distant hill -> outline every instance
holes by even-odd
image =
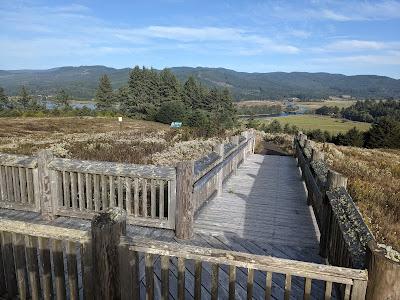
[[[350,95],[359,98],[400,98],[400,80],[393,79],[385,76],[367,75],[347,76],[339,74],[296,72],[288,73],[282,72],[260,73],[253,73],[237,72],[232,70],[220,68],[188,67],[175,67],[171,69],[180,80],[184,81],[191,75],[198,79],[201,83],[209,87],[228,87],[237,99],[280,99],[286,97],[297,97],[303,99],[318,98],[332,96]],[[21,85],[27,86],[32,94],[53,95],[61,88],[65,89],[69,94],[76,98],[89,99],[94,97],[99,77],[103,74],[107,74],[111,79],[114,89],[118,88],[127,83],[130,68],[116,69],[103,66],[82,66],[78,67],[63,67],[44,70],[22,70],[8,71],[0,70],[0,84],[6,91],[8,95],[16,95]]]

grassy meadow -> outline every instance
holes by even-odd
[[[0,153],[32,155],[43,149],[50,149],[56,157],[61,157],[88,160],[110,161],[143,164],[170,165],[184,159],[198,159],[206,153],[211,151],[213,145],[217,144],[217,139],[196,139],[184,130],[175,130],[164,124],[147,121],[124,119],[121,125],[116,118],[84,117],[66,117],[62,118],[0,118]]]
[[[349,107],[357,102],[355,101],[357,100],[326,100],[322,101],[318,101],[302,102],[297,102],[296,105],[306,108],[309,111],[313,111],[323,106],[333,107],[337,106],[340,109]]]
[[[278,120],[282,125],[287,124],[291,125],[295,125],[301,130],[306,132],[311,130],[318,129],[325,131],[325,130],[332,134],[335,134],[347,132],[351,128],[355,127],[361,131],[366,131],[372,126],[368,123],[351,121],[350,120],[333,118],[326,116],[312,115],[306,114],[304,115],[293,115],[281,117],[275,117],[267,120],[266,122],[271,122],[271,120]]]

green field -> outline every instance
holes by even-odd
[[[300,129],[306,132],[312,130],[317,129],[326,130],[332,134],[336,134],[341,132],[345,132],[354,127],[362,131],[367,131],[370,127],[369,123],[358,122],[342,119],[333,118],[325,116],[309,115],[292,115],[294,116],[280,117],[275,117],[268,120],[269,123],[271,119],[276,119],[283,125],[287,123],[290,125],[296,125]]]
[[[323,106],[333,107],[336,106],[340,109],[349,107],[350,106],[356,103],[356,101],[354,100],[325,100],[325,101],[305,102],[296,102],[297,106],[306,108],[306,110],[313,111]]]

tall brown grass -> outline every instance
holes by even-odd
[[[400,151],[396,150],[368,149],[352,147],[338,146],[330,144],[318,144],[321,149],[325,152],[325,157],[332,168],[348,177],[348,190],[378,242],[393,246],[395,250],[400,251]]]

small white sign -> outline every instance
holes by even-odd
[[[122,122],[122,117],[118,117],[118,121],[121,122]]]

